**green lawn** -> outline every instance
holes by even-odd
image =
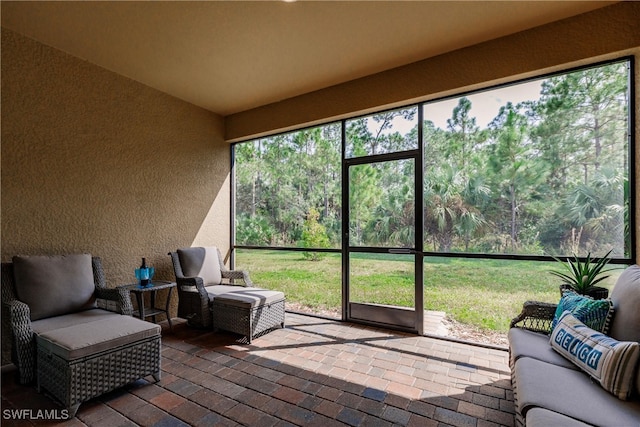
[[[559,279],[548,273],[549,269],[556,267],[554,263],[502,260],[486,260],[431,257],[424,260],[424,298],[426,310],[444,311],[454,320],[488,330],[506,332],[512,317],[519,313],[524,301],[529,300],[556,302],[559,298]],[[298,252],[251,250],[237,250],[236,268],[249,270],[253,282],[257,285],[286,292],[288,302],[296,303],[319,312],[335,312],[338,318],[341,308],[341,258],[339,254],[327,254],[321,261],[308,261]],[[413,307],[414,303],[413,274],[413,264],[406,261],[408,257],[395,255],[357,254],[351,260],[352,280],[352,300],[356,301]],[[612,277],[605,281],[604,286],[611,288],[621,270],[612,273]]]

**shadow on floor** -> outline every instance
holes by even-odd
[[[23,386],[17,383],[17,371],[4,370],[2,374],[2,426],[50,425],[73,426],[237,426],[286,426],[376,425],[469,426],[514,425],[513,403],[506,352],[310,317],[287,314],[287,328],[273,331],[247,345],[236,335],[189,328],[185,323],[176,319],[172,332],[163,324],[162,379],[158,384],[142,380],[82,404],[75,419],[62,421],[62,408],[43,394],[37,393],[34,386]]]

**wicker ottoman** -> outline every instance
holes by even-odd
[[[278,327],[284,328],[285,322],[285,296],[282,292],[250,287],[246,287],[235,291],[225,293],[214,297],[211,307],[214,329],[220,329],[237,333],[245,336],[250,344],[253,337],[268,330]]]
[[[152,374],[156,381],[160,381],[160,326],[128,316],[116,314],[108,318],[45,332],[37,335],[37,383],[38,391],[45,390],[66,407],[70,417],[74,417],[80,403]]]

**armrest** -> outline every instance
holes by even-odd
[[[36,349],[30,317],[30,310],[28,305],[18,300],[13,300],[3,303],[3,309],[8,310],[10,326],[13,335],[12,344],[14,347],[12,353],[15,357],[14,361],[18,368],[20,375],[20,383],[27,384],[35,379],[35,359]]]
[[[222,277],[226,279],[231,279],[231,282],[235,284],[235,280],[241,280],[245,286],[249,287],[254,286],[252,282],[247,271],[243,270],[222,270]]]
[[[540,332],[548,335],[551,331],[551,324],[555,314],[557,304],[547,303],[535,301],[526,301],[523,305],[522,311],[519,315],[512,319],[510,326],[530,330],[536,332]]]
[[[31,341],[33,332],[32,330],[30,316],[30,309],[28,305],[18,300],[13,300],[3,304],[6,310],[8,310],[10,322],[10,326],[17,341],[22,337],[26,338],[29,341]]]
[[[199,277],[177,277],[176,281],[179,292],[184,290],[183,287],[195,287],[201,298],[208,301],[208,294],[204,286],[203,279]]]
[[[96,298],[106,302],[102,304],[98,302],[98,306],[107,310],[117,312],[124,315],[133,316],[133,306],[132,304],[129,290],[125,288],[119,287],[117,288],[96,288]]]

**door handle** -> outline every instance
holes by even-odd
[[[389,249],[388,252],[392,254],[416,254],[420,253],[420,252],[413,249],[405,248],[395,248],[393,249]]]

